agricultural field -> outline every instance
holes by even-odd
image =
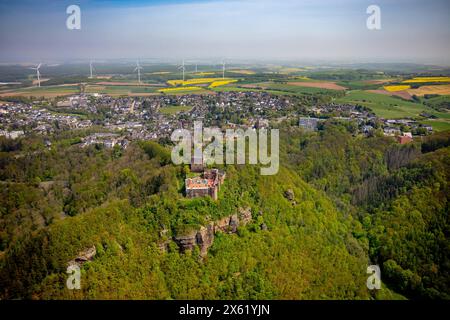
[[[430,114],[436,114],[437,112],[433,109],[420,103],[406,101],[402,99],[386,95],[370,92],[357,90],[348,92],[344,97],[336,99],[337,102],[359,104],[370,108],[379,116],[385,118],[419,117],[422,112],[426,112]]]
[[[450,77],[414,77],[416,78],[408,79],[401,82],[403,83],[427,83],[446,82],[450,82]]]
[[[95,83],[96,85],[105,86],[130,86],[149,87],[154,87],[163,86],[166,84],[160,83],[140,83],[140,84],[136,81],[132,82],[126,81],[104,81]]]
[[[345,90],[348,88],[339,85],[334,82],[322,82],[304,81],[301,81],[297,82],[288,82],[287,84],[294,86],[308,87],[312,88],[316,88],[334,90]]]
[[[391,92],[403,91],[412,88],[408,85],[388,85],[383,87],[386,91]]]
[[[240,70],[228,70],[225,72],[240,74],[248,75],[252,75],[256,74],[256,72],[252,70],[242,69],[238,69]]]
[[[176,87],[159,89],[158,92],[166,94],[190,94],[188,93],[204,94],[211,93],[211,91],[205,90],[205,89],[201,87],[191,86],[187,86],[183,87]]]
[[[391,96],[395,96],[401,98],[405,100],[412,100],[412,96],[406,91],[388,91],[384,89],[377,89],[375,90],[367,90],[367,92],[385,95]]]
[[[418,88],[413,88],[406,90],[409,94],[419,96],[435,94],[438,95],[450,95],[450,84],[444,84],[440,85],[427,85],[421,86]]]
[[[157,87],[142,86],[134,85],[135,86],[128,85],[120,86],[116,85],[112,86],[108,86],[102,85],[104,86],[94,85],[88,85],[85,89],[85,93],[97,93],[106,94],[114,96],[128,95],[145,94],[153,94],[157,93]]]
[[[31,96],[38,97],[53,98],[59,96],[63,96],[75,94],[79,93],[79,85],[60,85],[58,86],[53,86],[33,87],[23,88],[11,90],[0,92],[0,96],[16,96],[27,97]]]
[[[230,84],[231,83],[237,82],[239,80],[234,79],[230,79],[228,80],[221,80],[212,82],[209,86],[209,88],[213,88]]]
[[[199,72],[195,73],[195,75],[202,76],[207,76],[214,75],[217,73],[213,72]]]
[[[241,87],[246,88],[253,89],[251,88],[258,89],[268,91],[278,91],[278,94],[288,93],[299,94],[305,94],[326,93],[332,93],[336,91],[331,89],[312,86],[308,86],[298,85],[300,83],[308,83],[306,82],[294,82],[294,85],[290,82],[285,83],[265,82],[259,83],[242,85]]]
[[[180,85],[183,86],[195,85],[212,83],[217,81],[232,80],[234,79],[226,78],[193,78],[195,79],[183,80],[171,80],[167,81],[168,84],[174,86]]]
[[[434,131],[438,132],[443,131],[450,130],[450,121],[429,120],[428,120],[424,121],[421,121],[420,123],[432,126]]]

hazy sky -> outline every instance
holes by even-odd
[[[304,60],[415,62],[450,64],[450,1],[444,0],[236,0],[202,1],[154,1],[84,0],[78,1],[52,0],[0,1],[0,61],[41,61],[46,62],[58,60],[127,58],[200,59],[206,58]],[[66,25],[66,7],[75,3],[81,7],[81,30],[67,30]],[[381,7],[381,30],[371,31],[366,28],[366,9],[371,3]]]

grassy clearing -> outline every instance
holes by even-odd
[[[184,112],[189,111],[193,108],[190,106],[165,106],[167,107],[162,107],[158,110],[162,113],[165,114],[170,114],[168,115],[175,114],[180,112]]]
[[[450,121],[429,120],[428,120],[424,121],[421,121],[422,124],[430,125],[434,128],[432,129],[437,132],[450,130]]]
[[[336,102],[358,104],[368,107],[374,111],[376,115],[385,118],[394,118],[417,117],[424,111],[431,114],[437,114],[436,111],[420,103],[411,102],[398,98],[386,95],[356,90],[348,92],[345,96],[337,99]]]

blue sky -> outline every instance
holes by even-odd
[[[58,61],[80,59],[114,59],[118,58],[137,59],[204,59],[209,58],[310,61],[320,60],[353,62],[358,61],[422,62],[427,63],[450,64],[450,1],[438,0],[252,0],[193,1],[175,0],[170,1],[118,0],[79,0],[6,1],[0,0],[0,62],[17,61]],[[382,30],[371,31],[366,28],[366,8],[371,4],[380,5]],[[77,3],[81,9],[81,30],[68,30],[65,25],[67,17],[66,6]]]

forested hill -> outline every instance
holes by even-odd
[[[365,138],[353,137],[341,126],[331,125],[319,134],[307,135],[290,134],[285,153],[287,157],[285,161],[309,183],[328,194],[340,211],[349,214],[362,223],[363,229],[351,231],[355,238],[367,244],[368,253],[372,262],[380,265],[383,279],[392,288],[410,298],[450,298],[450,253],[449,240],[450,234],[449,201],[450,187],[449,183],[450,167],[450,132],[445,132],[426,137],[422,143],[418,142],[406,145],[398,145],[392,138],[377,137]]]
[[[250,167],[227,168],[227,180],[217,203],[207,199],[186,200],[178,193],[177,176],[182,172],[172,166],[152,169],[167,173],[167,178],[158,192],[148,197],[142,206],[133,207],[130,200],[108,200],[99,207],[56,222],[15,242],[5,253],[1,274],[4,297],[63,298],[139,298],[174,299],[228,298],[232,299],[295,298],[369,298],[365,283],[366,275],[367,257],[363,249],[351,235],[352,219],[344,219],[325,196],[311,188],[292,172],[284,169],[275,177],[261,177],[258,169]],[[187,227],[196,228],[208,220],[235,213],[241,206],[250,206],[254,222],[239,230],[237,234],[218,234],[206,257],[200,260],[197,248],[192,252],[180,253],[175,243],[170,242],[168,252],[163,252],[157,245],[167,237],[161,237],[162,228],[169,229],[169,238],[179,232],[185,232]],[[67,262],[73,259],[82,249],[96,245],[97,253],[93,260],[83,265],[81,291],[71,291],[65,288]],[[132,169],[128,169],[130,181],[139,184]],[[287,199],[284,192],[290,188],[295,199]],[[260,229],[263,222],[268,230]]]
[[[75,132],[59,137],[50,150],[43,150],[39,138],[20,142],[1,141],[0,167],[1,191],[1,239],[0,278],[1,298],[128,299],[344,299],[399,298],[387,286],[409,297],[448,297],[449,287],[445,277],[448,272],[448,182],[449,150],[447,137],[400,148],[391,140],[382,137],[364,138],[353,137],[341,126],[329,124],[319,133],[307,134],[298,130],[282,131],[281,142],[282,159],[279,173],[274,176],[261,176],[256,166],[226,166],[227,177],[216,202],[210,199],[185,199],[182,193],[184,179],[189,169],[169,164],[168,150],[154,143],[135,144],[124,150],[93,147],[79,149]],[[212,222],[237,213],[243,208],[250,208],[252,219],[246,226],[239,226],[236,233],[217,233],[206,255],[201,258],[199,247],[181,253],[173,238],[187,234]],[[83,251],[95,245],[96,255],[82,266],[81,290],[66,289],[66,265]],[[367,266],[375,263],[382,265],[383,288],[375,295],[366,289]],[[378,186],[368,192],[368,185]]]

